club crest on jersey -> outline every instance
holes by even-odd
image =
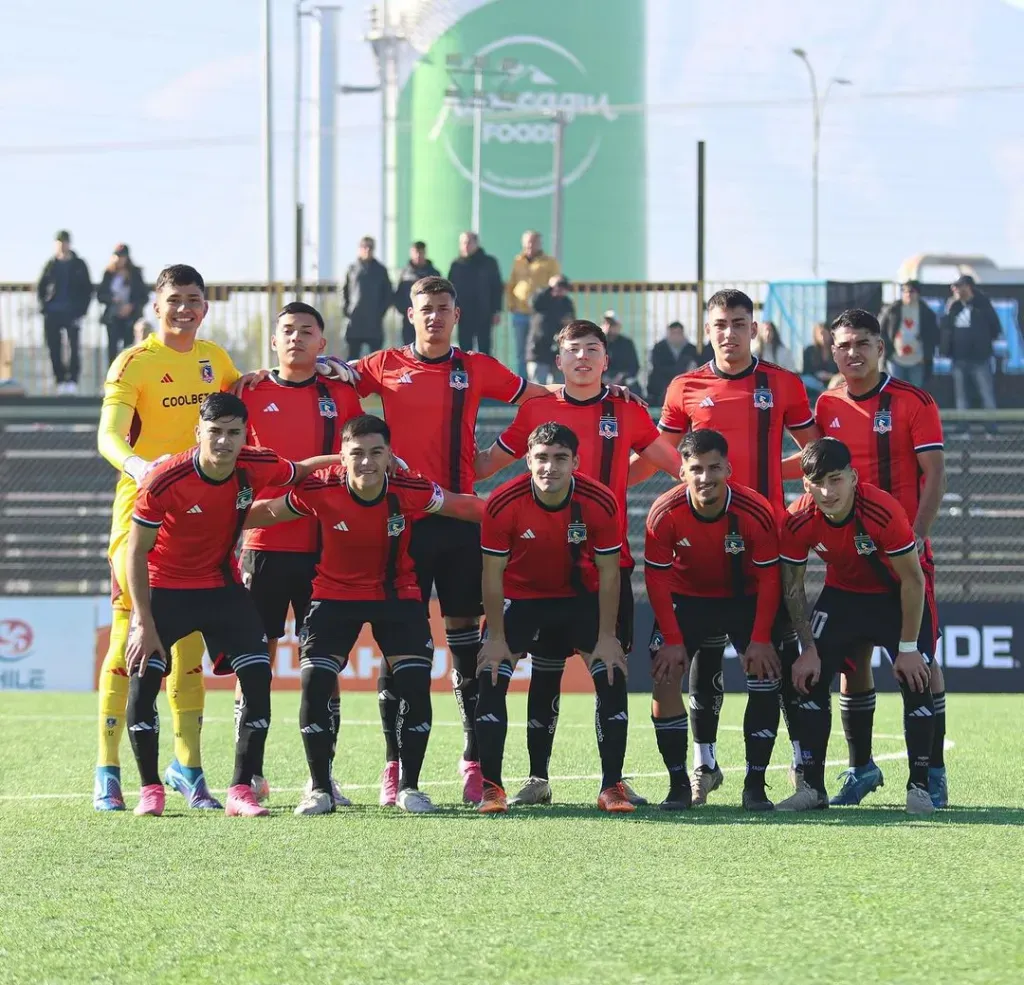
[[[455,370],[450,373],[449,382],[450,387],[457,390],[468,390],[469,382],[468,372],[461,370]]]
[[[726,553],[732,555],[737,555],[745,551],[745,544],[742,536],[737,533],[728,533],[724,539],[724,548]]]
[[[866,534],[856,534],[854,537],[854,543],[857,553],[864,556],[869,555],[877,551],[877,547],[870,536]]]
[[[406,528],[406,518],[401,514],[388,516],[387,523],[387,537],[397,537],[401,535]]]
[[[753,402],[756,409],[761,410],[770,410],[773,406],[773,395],[771,389],[764,387],[757,387],[753,393]]]
[[[214,371],[211,361],[206,359],[199,360],[200,375],[202,383],[212,384],[214,381]]]
[[[318,402],[319,412],[320,416],[326,418],[337,418],[338,415],[335,401],[329,397],[321,397]]]
[[[248,487],[240,490],[237,496],[235,506],[236,510],[246,510],[250,508],[253,502],[253,492],[252,488]]]
[[[587,528],[585,523],[574,523],[569,524],[567,530],[567,540],[569,544],[578,545],[583,543],[587,538]]]
[[[891,411],[885,410],[879,410],[874,414],[873,423],[873,432],[879,434],[885,434],[892,431],[892,415]]]
[[[599,421],[599,434],[602,439],[612,439],[618,437],[619,432],[617,419],[613,416],[602,416]]]

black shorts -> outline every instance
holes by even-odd
[[[288,610],[291,605],[297,628],[302,626],[312,595],[312,583],[318,558],[317,553],[280,551],[242,550],[241,561],[243,583],[250,592],[262,619],[264,629],[269,639],[279,639],[284,636]]]
[[[703,641],[717,637],[728,636],[736,650],[741,653],[747,649],[753,629],[757,602],[754,596],[739,598],[709,598],[672,595],[676,620],[683,637],[684,646],[691,656],[697,652]],[[664,642],[661,632],[655,624],[650,645],[652,659]]]
[[[217,588],[192,589],[152,588],[151,607],[158,634],[168,656],[166,669],[169,674],[171,647],[181,639],[195,632],[202,633],[216,675],[233,674],[235,661],[245,657],[268,655],[267,640],[259,614],[251,596],[242,585],[236,584]]]
[[[881,646],[892,662],[898,654],[902,623],[902,610],[899,596],[894,593],[877,594],[855,593],[827,586],[822,591],[814,605],[810,623],[824,672],[830,677],[837,672],[852,673],[856,668],[854,657],[863,645]],[[924,611],[917,641],[918,649],[927,664],[931,664],[935,653],[936,637],[933,603],[926,592]]]
[[[616,635],[624,652],[627,656],[632,651],[633,641],[635,606],[631,580],[633,568],[620,568],[620,595],[616,626]],[[548,630],[542,631],[536,642],[530,646],[529,652],[534,656],[550,660],[556,660],[571,656],[573,651],[565,648],[565,627],[556,626]]]
[[[527,652],[534,653],[537,643],[542,637],[559,657],[570,655],[575,651],[590,653],[596,644],[599,625],[598,597],[596,592],[584,595],[553,599],[534,599],[506,600],[504,616],[505,637],[511,654],[517,655]]]
[[[326,659],[334,662],[339,673],[345,668],[351,651],[364,625],[369,622],[373,636],[386,660],[400,656],[423,656],[433,661],[434,647],[426,612],[418,600],[395,600],[363,601],[312,600],[299,635],[300,665]]]
[[[479,617],[482,613],[482,558],[480,544],[480,528],[478,524],[439,515],[431,515],[415,522],[410,539],[409,552],[414,561],[424,604],[428,604],[433,588],[436,590],[442,614],[449,617]]]

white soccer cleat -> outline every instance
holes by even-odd
[[[311,790],[305,794],[303,798],[294,810],[295,816],[311,816],[327,814],[333,812],[335,808],[331,795],[322,790]]]
[[[399,791],[395,805],[401,810],[409,813],[420,814],[435,812],[437,808],[426,794],[416,789],[407,788]]]
[[[531,776],[525,782],[521,788],[509,802],[509,805],[522,805],[526,806],[551,804],[552,798],[552,793],[549,779]]]
[[[351,801],[343,795],[337,782],[332,776],[331,780],[332,794],[335,806],[346,807],[352,806]],[[304,792],[307,795],[313,792],[313,782],[311,778],[307,783]]]

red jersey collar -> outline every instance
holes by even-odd
[[[887,385],[890,380],[890,376],[883,372],[878,384],[870,390],[862,394],[856,395],[849,391],[849,386],[847,383],[847,390],[849,398],[856,402],[861,402],[869,400],[878,395]]]
[[[413,342],[408,347],[411,357],[421,362],[428,364],[439,364],[451,360],[455,353],[455,346],[450,346],[448,353],[440,357],[427,357],[418,352]]]
[[[531,493],[535,503],[542,509],[548,512],[558,512],[564,509],[569,503],[574,495],[575,487],[575,477],[571,477],[569,489],[567,496],[559,505],[554,506],[550,506],[541,501],[534,486],[532,476],[530,481]]]
[[[387,495],[389,487],[388,475],[386,473],[383,484],[380,493],[371,500],[367,500],[360,497],[352,488],[349,483],[349,474],[347,468],[345,471],[345,488],[352,500],[358,505],[365,507],[374,507],[383,501]]]
[[[727,485],[727,494],[725,504],[721,511],[713,517],[706,517],[700,514],[696,509],[692,501],[689,488],[687,486],[685,494],[687,503],[694,518],[703,523],[714,523],[721,519],[729,510],[731,505],[732,493],[731,486]]]
[[[564,402],[576,406],[589,406],[603,401],[607,399],[610,393],[610,389],[606,386],[602,388],[601,392],[593,397],[583,400],[576,399],[569,395],[564,384],[561,391]]]
[[[737,380],[745,378],[754,373],[759,364],[759,358],[753,355],[751,365],[739,373],[733,374],[726,373],[718,368],[714,358],[709,363],[714,374],[721,379],[730,380]]]

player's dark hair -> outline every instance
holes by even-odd
[[[362,414],[348,420],[342,428],[341,437],[343,441],[373,435],[378,435],[382,436],[386,444],[391,445],[391,430],[384,420],[374,415]]]
[[[881,334],[880,324],[876,316],[864,309],[855,308],[845,310],[832,322],[831,329],[833,336],[837,329],[843,328],[866,331],[869,335],[877,337]]]
[[[410,300],[419,295],[436,295],[447,294],[452,297],[453,303],[457,303],[457,293],[452,282],[439,276],[428,276],[415,281],[410,291]]]
[[[680,455],[685,460],[692,459],[704,454],[717,451],[725,459],[728,455],[728,443],[725,437],[719,432],[712,429],[700,429],[686,434],[679,446]]]
[[[579,443],[578,438],[574,431],[565,425],[552,421],[537,426],[530,434],[527,440],[527,450],[531,449],[536,445],[542,445],[549,446],[558,445],[568,448],[574,456],[578,453]]]
[[[287,315],[307,315],[314,318],[322,333],[325,328],[324,320],[320,312],[313,306],[301,301],[294,301],[287,304],[278,312],[277,319],[278,320]]]
[[[592,338],[599,342],[607,351],[607,342],[605,334],[598,325],[591,321],[583,319],[577,319],[566,324],[558,333],[555,338],[556,349],[560,349],[565,342],[576,341],[586,338]]]
[[[202,276],[194,267],[184,264],[173,264],[162,269],[157,278],[154,287],[154,293],[158,293],[166,286],[182,287],[197,286],[205,296],[206,291],[205,282]]]
[[[248,411],[245,404],[240,398],[229,392],[216,392],[208,395],[201,404],[199,415],[201,420],[208,421],[213,421],[223,418],[238,418],[245,422],[248,418]]]
[[[805,476],[813,481],[819,481],[831,473],[841,471],[851,466],[852,462],[851,454],[847,445],[838,439],[831,437],[823,437],[810,442],[802,451],[800,461],[802,471]]]
[[[747,294],[737,289],[724,289],[715,293],[708,300],[706,306],[708,313],[714,308],[726,309],[741,308],[753,317],[754,307],[753,302]]]

